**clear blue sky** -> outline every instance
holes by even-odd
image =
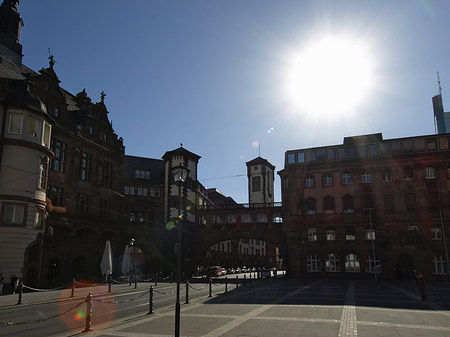
[[[107,94],[105,102],[115,130],[124,140],[126,154],[160,159],[166,151],[176,149],[181,141],[187,149],[201,156],[197,178],[207,187],[215,187],[238,202],[248,202],[246,162],[257,157],[260,145],[261,156],[275,165],[277,171],[283,169],[286,150],[342,143],[345,136],[382,132],[385,139],[430,134],[434,133],[431,98],[438,93],[436,71],[440,71],[445,112],[450,110],[450,0],[349,1],[337,0],[286,1],[240,0],[207,1],[187,0],[140,0],[136,1],[102,0],[63,1],[59,0],[21,0],[19,7],[24,23],[21,39],[25,64],[35,70],[48,66],[48,47],[56,60],[55,70],[63,88],[75,94],[85,88],[92,101],[99,102],[101,90]],[[297,57],[324,38],[338,41],[349,37],[363,48],[370,61],[370,83],[364,78],[352,80],[355,93],[364,86],[364,98],[350,109],[345,106],[333,109],[326,64],[313,72],[322,91],[314,109],[295,102],[290,80]],[[281,201],[279,176],[275,181],[276,201]],[[341,78],[353,78],[341,73]]]

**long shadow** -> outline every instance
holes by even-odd
[[[340,279],[305,280],[282,278],[274,278],[250,283],[245,286],[241,285],[236,290],[235,285],[228,285],[228,292],[217,294],[205,303],[210,304],[275,304],[333,306],[353,305],[357,307],[373,307],[399,309],[444,310],[450,310],[450,282],[428,282],[425,287],[427,295],[427,301],[421,301],[419,288],[414,281],[386,281],[364,280],[352,280],[354,294],[350,303],[346,297],[350,280]]]

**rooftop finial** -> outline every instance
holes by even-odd
[[[53,68],[53,65],[57,62],[54,60],[54,56],[51,53],[51,51],[49,47],[48,49],[49,57],[48,57],[50,61],[49,60],[50,68]]]
[[[103,90],[101,93],[101,102],[104,103],[104,99],[106,96],[105,92]]]
[[[183,143],[180,143],[180,147],[182,148],[183,147]]]

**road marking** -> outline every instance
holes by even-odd
[[[341,318],[341,323],[339,329],[338,337],[357,337],[357,322],[355,306],[355,302],[354,285],[353,281],[349,281],[346,294],[344,306]]]

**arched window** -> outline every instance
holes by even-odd
[[[325,261],[326,265],[326,271],[329,272],[340,272],[340,263],[338,255],[334,254],[328,254]]]
[[[352,213],[354,212],[353,197],[353,196],[348,194],[343,197],[343,212],[346,213]]]
[[[321,270],[321,263],[320,256],[316,254],[312,254],[307,256],[307,271],[310,272],[320,272]]]
[[[316,214],[316,199],[312,197],[308,197],[305,201],[305,206],[307,215],[308,214]]]
[[[330,196],[326,196],[323,201],[324,203],[324,213],[327,214],[331,214],[335,213],[335,201],[334,197]]]
[[[359,257],[355,254],[347,254],[345,258],[345,271],[348,272],[360,272],[360,266]]]
[[[376,255],[374,260],[372,253],[371,255],[369,255],[366,261],[365,272],[368,273],[381,273],[381,262],[378,256],[377,257]]]

